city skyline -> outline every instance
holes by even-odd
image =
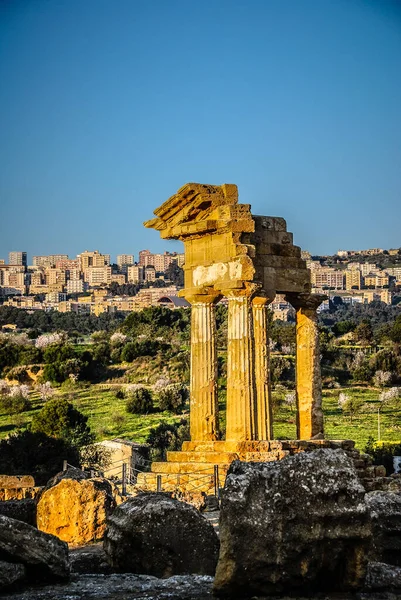
[[[144,3],[122,0],[112,4],[106,0],[61,0],[57,2],[17,0],[0,4],[1,80],[8,83],[1,88],[0,196],[2,208],[1,258],[24,245],[31,255],[64,252],[72,257],[82,247],[118,254],[150,248],[155,252],[181,250],[180,242],[162,242],[156,232],[144,229],[141,224],[152,217],[153,210],[188,181],[214,184],[237,183],[240,203],[251,203],[253,213],[284,217],[297,245],[313,254],[331,254],[341,248],[398,247],[401,215],[401,6],[393,0],[346,0],[260,1],[221,0],[217,3],[154,0]]]

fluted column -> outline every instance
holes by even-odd
[[[269,344],[267,328],[267,305],[273,300],[267,297],[255,296],[252,301],[254,344],[255,387],[256,395],[256,414],[257,436],[257,440],[269,440],[273,438],[272,406],[271,395],[269,365]]]
[[[233,290],[226,294],[228,298],[228,321],[227,376],[227,404],[226,427],[226,440],[236,441],[255,440],[257,434],[255,401],[254,370],[252,312],[251,293],[247,290]]]
[[[327,296],[321,295],[306,294],[287,294],[286,298],[296,310],[296,383],[297,405],[297,439],[309,439],[318,434],[324,433],[323,420],[321,383],[319,336],[317,321],[317,308]]]
[[[215,313],[214,305],[218,297],[217,295],[200,295],[184,296],[191,304],[191,350],[190,403],[190,433],[192,441],[210,441],[218,439],[219,426],[218,417],[217,370],[216,332]]]

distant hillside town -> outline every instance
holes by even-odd
[[[184,253],[153,253],[148,250],[140,250],[137,262],[132,254],[118,254],[116,263],[111,265],[110,254],[102,254],[97,250],[85,251],[70,259],[67,253],[32,257],[32,264],[28,263],[27,252],[15,251],[9,253],[8,263],[0,258],[0,304],[28,310],[52,310],[100,315],[105,312],[129,312],[159,304],[175,309],[189,304],[177,294],[183,286]],[[325,293],[329,298],[321,305],[321,310],[329,309],[329,300],[337,295],[345,304],[369,303],[377,300],[391,305],[401,296],[401,249],[386,249],[374,248],[366,250],[339,250],[335,256],[312,256],[307,251],[301,254],[311,272],[312,289],[316,293]],[[275,319],[291,320],[293,309],[279,293],[271,305]]]

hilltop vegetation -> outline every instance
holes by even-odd
[[[57,407],[57,415],[74,414],[76,427],[80,422],[87,435],[85,442],[120,437],[153,444],[153,457],[163,458],[167,449],[177,449],[188,436],[189,408],[188,404],[190,324],[190,311],[183,309],[174,311],[161,307],[148,308],[125,317],[121,315],[94,317],[36,312],[30,315],[20,310],[0,306],[0,323],[16,322],[22,330],[0,335],[0,439],[12,433],[25,444],[21,456],[29,457],[26,445],[33,444],[33,434],[60,440],[61,452],[79,462],[83,442],[82,432],[53,422],[50,428],[37,428],[51,406]],[[362,450],[371,438],[399,442],[401,438],[399,419],[401,404],[399,389],[401,382],[401,316],[398,307],[391,307],[378,303],[350,308],[339,303],[320,315],[324,410],[327,435],[332,438],[353,438]],[[282,439],[295,437],[295,325],[271,320],[271,373],[274,407],[274,436]],[[220,305],[217,309],[217,326],[220,418],[223,436],[225,423],[227,309]]]

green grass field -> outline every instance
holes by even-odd
[[[119,388],[110,384],[89,384],[68,390],[58,389],[56,394],[65,396],[83,413],[88,416],[91,429],[99,440],[120,437],[143,443],[152,428],[163,422],[171,423],[190,416],[188,410],[180,415],[175,415],[168,412],[157,412],[147,415],[135,415],[127,413],[125,409],[125,400],[116,398],[115,392]],[[378,424],[379,390],[372,388],[344,388],[340,390],[323,390],[323,406],[325,418],[325,434],[327,439],[353,439],[358,449],[363,450],[370,436],[378,440]],[[279,439],[294,439],[296,436],[295,411],[278,401],[283,398],[283,392],[272,392],[275,401],[274,420],[274,438]],[[384,407],[380,412],[380,437],[382,441],[401,441],[401,402],[399,406]],[[32,409],[19,415],[10,416],[0,413],[0,438],[4,438],[10,433],[29,424],[34,414],[44,405],[36,392],[31,397]],[[338,397],[340,391],[362,399],[364,403],[357,415],[352,418],[344,415],[338,405]],[[225,424],[225,405],[224,392],[220,399],[220,419],[223,429]]]

